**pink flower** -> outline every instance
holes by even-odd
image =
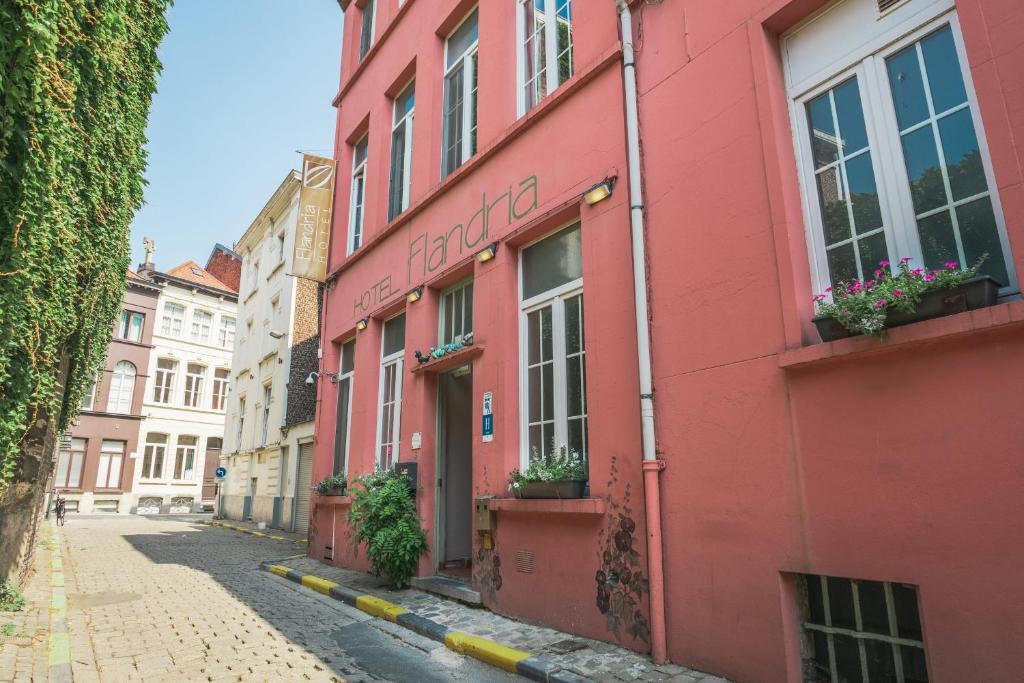
[[[890,262],[887,260],[883,260],[879,262],[879,265],[884,268],[889,266]]]
[[[875,269],[873,273],[876,277],[878,277],[882,275],[883,271],[880,269]]]
[[[880,299],[875,302],[874,306],[877,308],[882,308],[886,306],[887,305],[887,301],[883,299]]]
[[[928,273],[924,275],[923,279],[928,282],[934,281],[936,276],[932,273]]]
[[[825,289],[826,294],[827,293],[831,293],[833,289],[831,286],[830,286]]]
[[[822,294],[818,294],[813,297],[813,301],[816,302],[820,302],[825,300],[826,296]]]
[[[944,264],[945,268],[952,269],[957,269],[959,264],[955,261],[949,261]]]
[[[896,290],[892,291],[893,296],[898,297],[903,297],[905,293],[901,290]]]
[[[916,268],[911,271],[911,274],[914,276],[920,277],[924,269],[920,268]]]
[[[900,264],[905,264],[911,261],[913,259],[910,257],[904,257],[900,259]]]

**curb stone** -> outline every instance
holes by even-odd
[[[297,539],[293,540],[286,537],[270,533],[265,533],[261,531],[233,525],[216,520],[204,520],[199,522],[200,524],[219,527],[236,531],[254,536],[278,541],[291,542],[294,544],[308,544],[308,539]]]
[[[48,678],[50,682],[68,683],[72,681],[70,641],[67,629],[67,598],[65,586],[65,579],[58,528],[55,520],[51,519],[49,524],[50,528],[50,539],[53,544],[51,551],[50,576],[51,597],[49,613],[50,617],[50,631],[47,644]]]
[[[591,679],[561,668],[556,664],[525,651],[509,647],[488,639],[453,629],[373,595],[359,592],[319,576],[304,573],[273,562],[262,562],[259,568],[361,610],[371,615],[398,624],[420,635],[445,645],[448,649],[473,658],[490,665],[542,683],[594,683]]]

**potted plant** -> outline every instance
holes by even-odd
[[[524,471],[516,469],[512,472],[509,481],[509,489],[516,498],[542,499],[565,498],[583,498],[587,481],[586,466],[580,454],[563,446],[557,449],[553,447],[550,455],[542,456],[534,449],[529,467]]]
[[[988,275],[978,275],[984,256],[972,267],[963,271],[957,262],[947,262],[939,269],[911,268],[909,256],[900,260],[895,273],[890,270],[888,261],[882,260],[874,271],[874,280],[842,282],[813,297],[819,313],[813,320],[824,342],[860,334],[882,338],[888,328],[993,305],[1001,284]]]
[[[347,480],[344,474],[339,473],[326,478],[316,484],[316,489],[319,495],[324,496],[340,496],[344,495],[347,487]]]

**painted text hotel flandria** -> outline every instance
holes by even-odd
[[[431,539],[418,574],[462,578],[489,609],[658,655],[739,681],[1015,680],[1024,663],[1015,635],[1024,632],[1016,523],[1022,514],[1018,394],[1024,375],[1024,313],[1017,278],[1024,252],[1024,111],[1018,95],[1024,63],[1024,6],[1014,0],[789,0],[708,2],[378,0],[347,3],[336,134],[337,176],[322,335],[320,380],[313,482],[340,470],[352,477],[395,463],[417,463],[417,505]],[[973,262],[984,253],[983,271],[1001,284],[995,305],[906,325],[882,340],[858,337],[823,343],[814,327],[812,296],[841,280],[868,279],[878,263],[908,257],[922,267]],[[510,500],[508,474],[554,442],[586,455],[588,496],[578,500]],[[369,567],[348,541],[345,500],[313,498],[309,554],[345,567]],[[416,355],[472,331],[473,350],[448,363],[420,365]],[[646,462],[641,394],[653,394],[657,455]],[[581,195],[604,179],[614,179],[612,195],[591,205]],[[632,101],[638,102],[639,147],[631,148]],[[638,329],[650,331],[650,360],[638,338]],[[481,433],[487,395],[492,434]],[[641,392],[649,368],[654,391]]]

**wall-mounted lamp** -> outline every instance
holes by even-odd
[[[495,257],[498,250],[499,242],[493,242],[481,250],[476,253],[475,257],[481,264],[491,260]]]
[[[607,177],[584,192],[582,196],[584,201],[589,205],[594,205],[611,196],[615,182],[615,177]]]
[[[414,303],[420,300],[422,296],[423,291],[423,287],[416,287],[408,292],[406,296],[407,303]]]
[[[368,327],[369,319],[365,317],[356,322],[356,328],[359,332],[364,330]]]
[[[336,384],[338,382],[339,374],[325,371],[321,373],[315,371],[310,373],[305,380],[305,384],[310,385],[314,385],[319,377],[326,376],[331,382]]]

